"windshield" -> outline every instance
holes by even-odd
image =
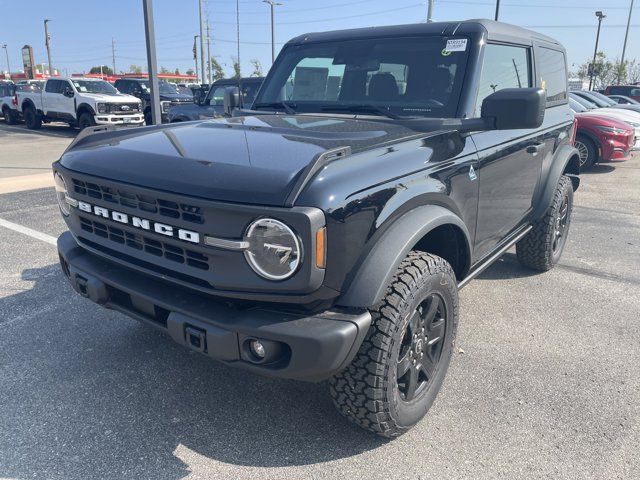
[[[178,92],[175,86],[165,81],[161,81],[157,84],[159,84],[159,94],[167,94],[174,95]],[[150,85],[148,80],[139,82],[145,92],[150,92]]]
[[[106,81],[84,80],[71,80],[76,90],[81,93],[90,93],[103,94],[114,95],[118,93],[117,89],[107,82]]]
[[[241,99],[243,107],[247,108],[251,107],[251,106],[260,87],[261,83],[259,82],[243,82],[240,87],[242,99]]]
[[[616,105],[618,103],[616,102],[605,95],[598,92],[592,92],[594,91],[588,93],[592,94],[591,95],[599,99],[603,102],[610,106]]]
[[[370,111],[386,109],[391,114],[399,115],[435,117],[455,117],[457,109],[468,56],[467,39],[448,39],[440,37],[408,37],[341,41],[289,46],[283,51],[252,108],[277,108],[283,101],[300,112],[348,111],[351,106],[354,112],[362,112],[362,106],[375,107]]]
[[[570,108],[575,112],[581,113],[589,111],[588,110],[588,109],[582,105],[573,98],[570,98],[569,101]]]
[[[580,96],[574,93],[570,93],[570,97],[588,110],[590,110],[598,108],[598,106],[592,102],[587,100]]]
[[[593,96],[593,92],[581,92],[583,93],[579,96],[594,104],[598,107],[605,107],[609,106],[607,102],[605,102],[594,95]]]

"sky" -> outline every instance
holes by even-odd
[[[0,30],[0,45],[6,44],[12,72],[21,67],[20,48],[27,43],[33,46],[36,63],[46,62],[43,20],[49,18],[52,62],[63,74],[86,72],[90,67],[102,64],[112,66],[111,46],[113,37],[115,43],[117,71],[128,71],[131,64],[141,65],[146,72],[146,57],[142,0],[29,0],[24,6],[13,0],[0,0],[0,9],[6,19],[15,18],[19,21],[3,21]],[[501,0],[500,20],[533,29],[557,39],[566,46],[570,70],[589,60],[593,53],[597,23],[594,11],[601,10],[608,16],[603,20],[599,49],[612,59],[621,55],[630,0]],[[276,35],[276,53],[287,40],[302,33],[360,27],[425,22],[427,9],[426,0],[279,0],[283,5],[275,7]],[[193,36],[199,33],[198,0],[153,0],[158,65],[185,73],[188,68],[195,68],[192,54]],[[250,60],[258,59],[266,71],[271,63],[271,40],[269,6],[260,0],[240,0],[240,55],[243,76],[252,73]],[[237,50],[236,0],[206,0],[205,13],[209,20],[212,40],[211,53],[230,75]],[[459,20],[473,18],[493,18],[496,0],[435,0],[433,20]],[[631,22],[626,58],[640,60],[640,1],[636,1]],[[0,51],[0,70],[7,70],[4,51]]]

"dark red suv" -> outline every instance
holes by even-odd
[[[622,95],[627,96],[635,100],[640,101],[640,85],[620,85],[618,86],[607,86],[604,92],[605,95]]]

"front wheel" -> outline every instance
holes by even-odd
[[[90,113],[86,112],[85,112],[80,115],[80,116],[78,120],[78,126],[80,130],[96,125],[94,117]]]
[[[396,437],[404,433],[424,417],[431,406],[443,382],[451,358],[458,322],[458,295],[456,278],[449,264],[439,256],[413,250],[400,265],[383,300],[371,310],[372,324],[355,358],[349,366],[330,380],[330,394],[338,410],[349,419],[364,428],[386,437]]]
[[[548,271],[558,263],[565,245],[569,231],[573,202],[573,186],[569,177],[562,175],[559,181],[553,197],[552,203],[543,216],[533,224],[533,229],[521,240],[516,245],[516,256],[522,265],[540,271]]]
[[[581,170],[586,170],[593,166],[596,162],[598,158],[598,150],[594,142],[590,139],[582,135],[577,135],[575,142],[575,146],[578,151]]]

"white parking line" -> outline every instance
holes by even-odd
[[[57,244],[57,239],[54,237],[49,235],[15,223],[0,219],[0,226],[4,227],[11,230],[18,232],[36,239],[50,244],[56,246]]]
[[[30,130],[25,127],[14,126],[4,125],[0,125],[0,130],[11,131],[22,133],[38,135],[43,136],[50,136],[62,138],[66,138],[72,141],[73,137],[73,133],[66,134],[53,131],[49,129],[44,131],[34,130]]]

